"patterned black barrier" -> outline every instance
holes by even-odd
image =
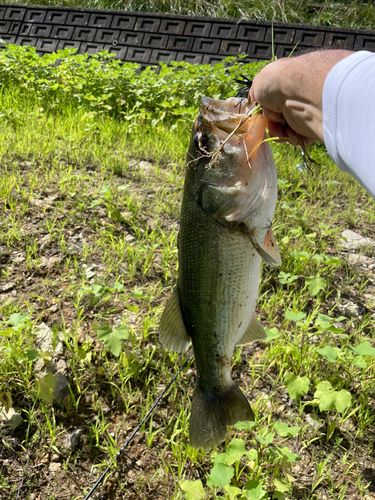
[[[49,7],[24,6],[7,4],[0,4],[0,38],[7,43],[34,46],[39,54],[47,53],[66,48],[76,48],[78,53],[94,53],[103,49],[115,54],[120,60],[140,63],[142,66],[155,65],[162,61],[186,61],[190,63],[216,64],[229,56],[246,55],[246,62],[271,59],[272,55],[272,38],[276,57],[286,57],[292,52],[297,54],[323,47],[375,51],[375,32],[368,31],[304,25],[275,23],[245,20],[181,16],[135,12]]]

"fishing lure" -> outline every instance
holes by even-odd
[[[239,97],[243,100],[244,100],[250,89],[252,84],[252,80],[248,79],[245,75],[240,75],[242,79],[236,79],[234,80],[235,82],[240,84],[242,86],[241,87],[235,96],[235,97]]]

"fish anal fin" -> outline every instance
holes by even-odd
[[[249,324],[249,325],[241,339],[238,343],[238,345],[241,345],[256,341],[257,340],[267,340],[267,335],[264,329],[261,324],[258,320],[255,315],[254,315]]]
[[[192,398],[192,405],[189,434],[190,436],[190,443],[193,448],[201,448],[208,450],[218,445],[225,439],[227,431],[227,426],[232,425],[239,421],[245,421],[254,420],[254,415],[249,403],[239,387],[232,381],[230,385],[221,392],[206,392],[201,389],[197,383]]]
[[[163,313],[159,329],[159,341],[171,350],[177,352],[185,353],[190,344],[191,339],[186,330],[182,317],[178,292],[177,286],[167,303]]]
[[[281,266],[282,260],[281,262],[281,258],[276,240],[271,227],[268,230],[268,231],[264,240],[263,247],[263,248],[267,253],[269,255],[273,258],[277,265],[277,266]]]

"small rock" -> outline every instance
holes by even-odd
[[[125,236],[125,241],[129,243],[135,240],[135,237],[133,235],[129,234],[127,234],[126,238]]]
[[[372,259],[361,254],[362,255],[356,254],[349,254],[348,257],[348,262],[353,265],[360,264],[368,264],[372,262]]]
[[[316,430],[323,426],[324,424],[321,422],[316,420],[314,416],[307,414],[305,418],[308,425],[312,427],[312,428]]]
[[[140,161],[137,165],[138,170],[139,170],[146,174],[149,174],[153,167],[153,166],[150,162],[146,161]]]
[[[6,439],[8,444],[14,449],[15,448],[20,444],[20,440],[18,438],[14,437],[9,437]]]
[[[25,261],[25,257],[20,254],[18,256],[13,259],[13,263],[20,263],[24,261]]]
[[[56,370],[64,375],[67,375],[67,364],[65,360],[63,359],[59,359],[56,363]]]
[[[14,430],[23,423],[23,420],[20,414],[15,411],[14,408],[9,408],[8,412],[4,407],[0,406],[0,423],[3,423],[8,426],[13,430]]]
[[[338,306],[338,308],[343,315],[353,317],[358,317],[360,316],[362,311],[361,310],[358,305],[352,302],[347,302],[349,303]]]
[[[87,279],[91,278],[96,274],[95,271],[91,270],[93,269],[89,267],[85,270],[85,275]]]
[[[57,472],[61,470],[63,464],[55,462],[51,462],[49,465],[49,471],[52,472]]]
[[[366,306],[367,308],[371,308],[375,306],[375,295],[370,294],[366,293],[363,295],[366,300]]]
[[[77,447],[79,443],[80,437],[83,432],[83,429],[79,428],[75,428],[72,432],[68,433],[65,437],[64,445],[69,451],[74,452]]]
[[[13,289],[16,285],[14,282],[10,282],[0,287],[0,293],[5,292],[7,292]]]
[[[195,370],[190,369],[186,372],[185,377],[188,380],[195,377],[196,375],[196,374]]]
[[[69,397],[69,384],[68,379],[61,373],[56,371],[55,375],[55,379],[56,383],[54,388],[53,389],[53,395],[57,402],[61,404]]]
[[[44,323],[41,323],[37,328],[38,331],[35,344],[37,348],[42,351],[52,351],[53,349],[53,333],[51,329]]]
[[[343,247],[347,250],[353,250],[362,248],[370,244],[374,244],[374,241],[350,230],[345,230],[341,234],[342,238],[340,241]]]
[[[51,458],[51,462],[59,462],[60,458],[60,456],[59,455],[55,453],[56,454],[53,454]]]

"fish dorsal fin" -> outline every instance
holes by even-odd
[[[238,345],[242,345],[258,340],[267,340],[267,335],[264,329],[260,323],[257,319],[255,315],[252,318],[248,327],[240,341],[239,340]]]
[[[269,255],[273,258],[276,263],[277,266],[281,266],[282,263],[281,258],[276,240],[271,227],[268,230],[268,231],[264,240],[263,247],[263,248],[267,253]]]
[[[191,340],[186,330],[182,317],[178,292],[177,286],[167,303],[163,313],[159,329],[159,341],[171,350],[177,352],[185,353],[190,344]]]
[[[279,262],[272,257],[269,253],[260,246],[255,237],[246,225],[242,223],[239,227],[242,233],[246,235],[250,240],[254,248],[260,256],[264,262],[272,267],[276,267],[282,263],[279,255],[280,264],[277,263]],[[266,236],[267,239],[268,232]],[[278,255],[278,249],[277,253]]]

